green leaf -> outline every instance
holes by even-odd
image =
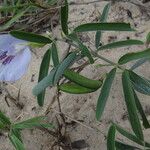
[[[97,120],[100,120],[101,117],[103,112],[108,98],[112,83],[114,79],[116,71],[116,68],[115,68],[111,70],[108,74],[106,78],[102,87],[100,95],[97,102],[96,111],[96,116]]]
[[[81,54],[84,56],[86,56],[89,60],[89,61],[91,64],[94,63],[94,60],[89,50],[78,38],[76,34],[71,34],[67,36],[67,37],[73,41],[74,41],[78,44],[78,48],[81,50]]]
[[[16,15],[11,18],[13,19],[11,19],[4,24],[5,25],[0,26],[0,31],[3,31],[7,29],[12,26],[12,24],[19,20],[24,14],[25,12],[29,10],[30,7],[27,7],[25,10],[24,8],[19,11]]]
[[[77,56],[75,52],[73,52],[69,54],[61,63],[57,68],[56,72],[55,73],[53,81],[53,85],[57,85],[56,84],[59,80],[63,74],[65,70],[69,67],[71,67],[69,66],[73,64],[72,63],[76,60]]]
[[[40,82],[43,78],[47,76],[49,68],[50,63],[51,51],[49,48],[44,55],[40,68],[38,82]],[[44,102],[45,94],[45,90],[43,90],[37,97],[37,99],[39,106],[43,106]]]
[[[107,150],[116,150],[115,145],[115,137],[116,129],[114,125],[111,125],[108,132],[107,139]]]
[[[146,95],[150,95],[150,80],[146,79],[145,78],[138,75],[132,71],[129,71],[130,77],[131,82],[132,80],[132,84],[135,90],[141,93]]]
[[[18,9],[24,8],[30,6],[32,4],[20,4],[22,5],[9,6],[0,6],[0,12],[5,11],[3,12],[7,11],[11,12],[17,8]]]
[[[125,100],[126,104],[129,117],[130,122],[133,130],[136,135],[139,139],[144,140],[143,134],[139,118],[138,119],[138,114],[136,105],[133,91],[132,86],[130,79],[129,72],[126,70],[125,70],[122,75],[122,80],[124,95]]]
[[[137,60],[135,63],[130,69],[133,70],[137,68],[145,63],[150,60],[150,59],[146,58],[142,58],[144,59]]]
[[[53,127],[52,124],[45,123],[43,122],[45,119],[45,117],[41,116],[39,117],[35,117],[31,119],[29,119],[25,121],[17,123],[15,123],[12,127],[12,128],[17,129],[30,129],[34,127],[42,127],[43,126],[48,128],[52,128]]]
[[[123,143],[119,141],[115,141],[116,150],[143,150],[141,149],[140,149],[136,147]]]
[[[16,149],[17,150],[25,150],[25,148],[22,142],[13,134],[9,135],[9,138],[12,143]]]
[[[78,73],[68,69],[66,71],[65,69],[64,75],[66,78],[75,83],[80,85],[81,86],[92,89],[97,89],[101,87],[102,83],[102,81],[89,79],[83,76]]]
[[[17,129],[11,129],[10,134],[14,134],[22,143],[21,132],[21,131]]]
[[[90,93],[96,91],[96,89],[90,89],[79,85],[74,83],[65,83],[58,86],[59,91],[60,90],[67,93],[76,94],[81,94]]]
[[[146,40],[146,46],[148,47],[150,43],[150,31],[147,35]]]
[[[53,43],[52,46],[51,51],[52,49],[52,58],[54,66],[55,67],[59,64],[59,60],[57,48],[55,43]]]
[[[40,35],[32,33],[21,31],[10,31],[10,34],[15,37],[19,39],[24,40],[31,42],[43,44],[48,44],[52,42],[52,40],[50,38]]]
[[[6,129],[5,128],[6,126],[0,121],[0,130]]]
[[[118,48],[128,46],[137,45],[141,45],[145,44],[141,41],[139,40],[135,40],[131,39],[129,40],[119,41],[107,44],[108,45],[104,45],[98,48],[98,50],[102,50],[109,49]]]
[[[118,125],[116,124],[114,124],[116,128],[117,131],[124,136],[130,140],[138,144],[143,146],[143,141],[142,141],[137,137],[134,135],[130,133],[132,132],[129,132],[124,129]]]
[[[48,0],[48,4],[51,5],[57,4],[55,3],[59,0]]]
[[[95,31],[99,31],[97,30],[104,31],[134,31],[130,26],[130,24],[124,23],[86,23],[88,24],[83,24],[79,26],[74,29],[75,32],[82,32]]]
[[[67,36],[68,34],[68,2],[69,1],[65,0],[65,5],[61,7],[61,24],[62,30]]]
[[[34,87],[32,91],[33,95],[37,96],[38,95],[45,90],[48,86],[52,87],[53,85],[53,80],[56,70],[56,68],[55,68],[51,70],[48,76],[47,76],[43,79]]]
[[[94,60],[88,48],[84,45],[80,43],[79,46],[79,47],[81,51],[81,53],[83,56],[87,56],[87,57],[92,65],[93,62],[94,64]]]
[[[115,126],[117,131],[128,139],[142,146],[146,145],[144,146],[149,147],[150,147],[150,144],[146,142],[141,141],[140,139],[130,132],[127,131],[118,125],[113,123]]]
[[[119,59],[118,63],[120,64],[124,64],[130,61],[131,61],[143,58],[150,58],[150,48],[147,49],[143,51],[138,52],[128,53],[124,55]]]
[[[134,91],[135,103],[136,101],[136,106],[142,118],[143,124],[143,126],[146,128],[144,129],[150,128],[150,125],[147,119],[144,111],[141,104],[139,99],[136,93]]]
[[[108,15],[108,14],[110,7],[110,3],[109,3],[107,4],[106,4],[104,8],[101,16],[100,17],[100,22],[106,22]],[[101,36],[102,38],[102,32],[101,31],[97,31],[96,33],[95,40],[95,44],[96,48],[98,48],[100,44]]]
[[[10,119],[4,115],[5,114],[0,111],[0,122],[4,124],[5,125],[11,125]]]

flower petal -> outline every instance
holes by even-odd
[[[21,78],[21,77],[26,71],[28,67],[29,63],[31,59],[31,53],[29,48],[27,47],[25,48],[18,53],[17,54],[12,60],[12,61],[5,65],[3,64],[0,65],[0,81],[15,81]]]
[[[16,45],[23,44],[24,44],[24,48],[25,47],[25,43],[28,43],[26,41],[20,40],[8,34],[1,34],[0,37],[0,51],[14,52],[16,47]]]

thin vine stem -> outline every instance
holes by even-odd
[[[100,55],[95,51],[93,51],[90,47],[91,54],[96,57],[101,58],[99,59],[103,60],[108,63],[111,64],[111,65],[116,67],[117,68],[121,69],[123,71],[126,69],[124,68],[117,63],[114,62]],[[71,41],[67,39],[64,40],[62,39],[55,38],[55,40],[67,43],[75,47],[80,49],[80,47]]]

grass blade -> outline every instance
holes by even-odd
[[[1,26],[0,27],[0,31],[3,31],[9,28],[10,26],[11,28],[11,25],[20,19],[25,13],[26,12],[28,11],[30,7],[25,8],[27,9],[23,9],[18,12],[15,16],[14,15],[12,19],[11,19],[3,25]]]
[[[88,24],[83,24],[79,26],[74,29],[75,32],[82,32],[95,31],[99,31],[97,30],[104,31],[134,31],[130,26],[130,24],[124,23],[86,23]]]
[[[49,48],[44,55],[43,59],[41,63],[39,74],[38,82],[40,82],[43,78],[47,76],[49,68],[50,63],[51,51]],[[45,90],[43,90],[37,97],[37,99],[39,106],[43,106],[44,102],[45,94]]]
[[[25,148],[22,142],[13,134],[9,135],[9,138],[12,143],[16,149],[17,150],[25,150]]]
[[[143,141],[144,139],[142,130],[139,118],[138,119],[138,114],[136,105],[133,91],[132,86],[130,79],[129,72],[126,70],[125,70],[122,75],[122,80],[124,95],[125,100],[127,108],[128,113],[129,115],[129,119],[133,130],[137,137]]]
[[[0,122],[5,125],[11,125],[10,119],[4,115],[5,114],[0,111]]]
[[[131,39],[129,40],[119,41],[107,44],[108,45],[104,45],[98,48],[98,52],[99,50],[103,50],[117,48],[128,46],[137,45],[142,45],[145,43],[139,40],[135,40]]]
[[[21,131],[17,129],[11,129],[10,134],[14,134],[22,143]]]
[[[124,64],[130,61],[131,61],[143,58],[150,58],[150,48],[147,49],[143,51],[130,53],[124,55],[119,59],[118,63],[120,64]]]
[[[116,68],[115,68],[111,70],[108,74],[106,78],[102,87],[100,95],[97,102],[96,111],[96,116],[97,120],[100,120],[101,117],[103,112],[108,98],[112,83],[114,79],[116,71]]]
[[[108,15],[108,14],[110,7],[110,3],[109,3],[107,4],[106,4],[104,8],[101,16],[100,17],[100,22],[106,22]],[[95,47],[98,48],[99,47],[102,35],[102,32],[101,31],[97,31],[95,37]]]
[[[48,44],[52,42],[52,40],[50,38],[40,35],[32,33],[21,31],[11,31],[10,34],[15,37],[19,39],[31,42],[43,44]]]
[[[51,126],[53,125],[42,122],[44,121],[46,117],[42,116],[38,117],[36,117],[29,119],[28,120],[17,123],[16,123],[11,127],[14,129],[28,129],[26,128],[30,129],[34,127],[40,127],[45,126],[51,128],[53,127]]]
[[[114,125],[111,125],[108,132],[107,139],[107,150],[116,150],[115,145],[115,137],[116,129]]]

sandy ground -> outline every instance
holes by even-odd
[[[130,126],[127,117],[126,112],[121,85],[121,76],[118,72],[114,81],[107,105],[101,121],[97,122],[95,118],[95,109],[97,100],[100,92],[99,90],[91,94],[79,95],[74,95],[63,93],[60,96],[62,111],[66,116],[68,123],[75,120],[79,122],[67,127],[67,133],[72,141],[84,139],[89,146],[82,150],[106,150],[106,140],[104,135],[106,134],[111,121],[116,122],[130,131]],[[9,98],[7,99],[10,106],[8,106],[5,100],[6,92],[2,90],[0,97],[0,109],[6,113],[13,121],[23,120],[38,115],[44,114],[50,103],[52,108],[48,115],[49,121],[54,121],[58,115],[59,121],[58,108],[57,101],[54,99],[56,95],[56,88],[47,89],[45,103],[43,108],[39,108],[37,104],[36,99],[32,94],[32,88],[36,85],[38,77],[38,72],[42,57],[47,48],[47,47],[40,49],[35,49],[29,68],[27,72],[22,79],[13,84],[1,85],[3,90],[7,88],[12,97],[17,97],[19,89],[20,87],[20,95],[19,102],[24,105],[23,109],[19,109]],[[111,22],[130,22],[133,27],[138,31],[131,33],[127,32],[105,32],[103,35],[103,41],[105,44],[116,40],[124,40],[129,37],[138,39],[145,40],[146,35],[150,30],[150,18],[143,14],[136,5],[119,2],[111,6],[108,21]],[[104,6],[108,2],[99,2],[86,5],[74,5],[70,6],[69,21],[69,25],[70,29],[82,23],[94,22],[101,12]],[[46,132],[41,131],[37,130],[27,130],[23,131],[23,139],[25,144],[26,150],[50,150],[52,145],[56,140],[53,136]],[[105,67],[97,68],[94,65],[101,63],[106,63],[98,59],[96,63],[85,68],[81,73],[93,79],[98,79],[107,73],[112,67],[104,68]],[[117,61],[120,56],[128,52],[141,50],[145,48],[144,46],[134,46],[125,48],[109,50],[101,53],[103,56],[108,58],[113,61]],[[8,140],[7,135],[0,136],[0,150],[13,150],[12,146]],[[149,78],[150,78],[150,74],[149,63],[146,63],[137,69],[136,72]],[[89,33],[91,34],[84,33],[82,38],[86,44],[94,48],[93,46],[95,33]],[[148,96],[139,95],[139,96],[148,116],[150,115],[150,105]],[[59,42],[58,45],[60,58],[68,46],[66,44]],[[149,129],[144,131],[146,140],[150,142],[150,134]],[[53,33],[60,37],[60,27],[59,25],[54,29]],[[130,10],[133,18],[130,18],[127,14],[127,10]],[[126,139],[117,134],[117,138],[127,141]],[[89,0],[75,0],[75,2],[86,2]],[[127,68],[131,66],[131,63],[126,66]],[[54,148],[57,150],[58,147]]]

